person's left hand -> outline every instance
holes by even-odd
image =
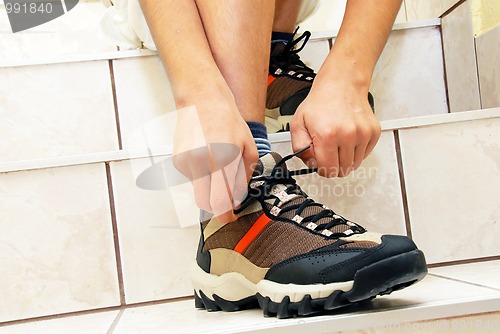
[[[293,150],[295,152],[309,145],[313,146],[300,155],[301,159],[311,168],[318,168],[318,174],[327,177],[343,177],[359,167],[362,161],[374,148],[381,134],[381,127],[368,102],[368,92],[342,83],[334,83],[321,85],[316,82],[308,96],[298,108],[290,125]]]

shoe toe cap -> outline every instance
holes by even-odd
[[[308,253],[299,255],[281,262],[270,268],[266,275],[266,279],[283,284],[326,284],[336,282],[345,282],[353,280],[354,276],[358,270],[379,261],[401,254],[416,250],[417,248],[413,241],[407,237],[391,235],[382,235],[380,245],[368,249],[333,247],[327,246]]]

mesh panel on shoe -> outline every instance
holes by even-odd
[[[266,227],[254,240],[243,253],[244,256],[257,266],[267,268],[288,258],[320,248],[334,243],[337,240],[328,240],[321,236],[313,234],[308,231],[294,227],[292,224],[278,221],[272,221]]]
[[[266,108],[271,109],[277,108],[281,106],[285,100],[300,90],[311,86],[311,84],[313,83],[294,79],[286,76],[280,76],[268,87],[267,91]]]
[[[218,248],[222,248],[233,249],[240,240],[248,231],[254,223],[263,212],[258,212],[256,213],[252,213],[242,217],[235,221],[227,224],[208,238],[205,242],[203,251]]]

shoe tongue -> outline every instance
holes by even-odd
[[[272,152],[261,157],[253,173],[253,177],[264,176],[270,176],[274,167],[282,158],[279,154]],[[285,200],[280,204],[281,208],[292,205],[300,205],[308,198],[300,194],[294,194],[296,195]],[[325,207],[313,205],[314,206],[308,206],[302,210],[302,218],[319,214],[325,209]],[[334,226],[326,233],[341,233],[346,231],[351,228],[349,225],[340,223]],[[293,220],[296,214],[296,210],[289,210],[280,214],[280,217],[287,218]],[[276,197],[272,199],[266,200],[267,209],[272,212],[275,200],[275,198],[280,198],[277,194]],[[332,217],[325,217],[316,221],[315,225],[328,224],[332,219]],[[277,193],[284,190],[288,187],[283,184],[277,184],[272,189]],[[285,162],[277,168],[283,170],[288,170]],[[307,223],[300,224],[306,226]]]
[[[280,155],[274,152],[270,152],[260,158],[258,163],[254,171],[253,176],[254,177],[263,175],[264,176],[269,176],[276,165],[282,158]],[[282,170],[286,170],[287,168],[286,164],[284,163],[278,167],[278,168]]]
[[[286,48],[288,43],[286,42],[278,41],[280,42],[276,42],[272,43],[271,57],[278,56],[279,56],[284,52]]]

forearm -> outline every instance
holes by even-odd
[[[170,80],[177,106],[180,108],[188,106],[196,95],[210,94],[209,90],[229,91],[229,90],[213,58],[196,5],[194,0],[164,0],[160,1],[154,0],[139,0],[158,51]]]
[[[361,90],[368,91],[375,65],[386,43],[401,4],[403,0],[348,0],[342,25],[331,51],[315,81],[319,84],[324,81],[331,81],[333,77],[340,82],[348,83]]]

